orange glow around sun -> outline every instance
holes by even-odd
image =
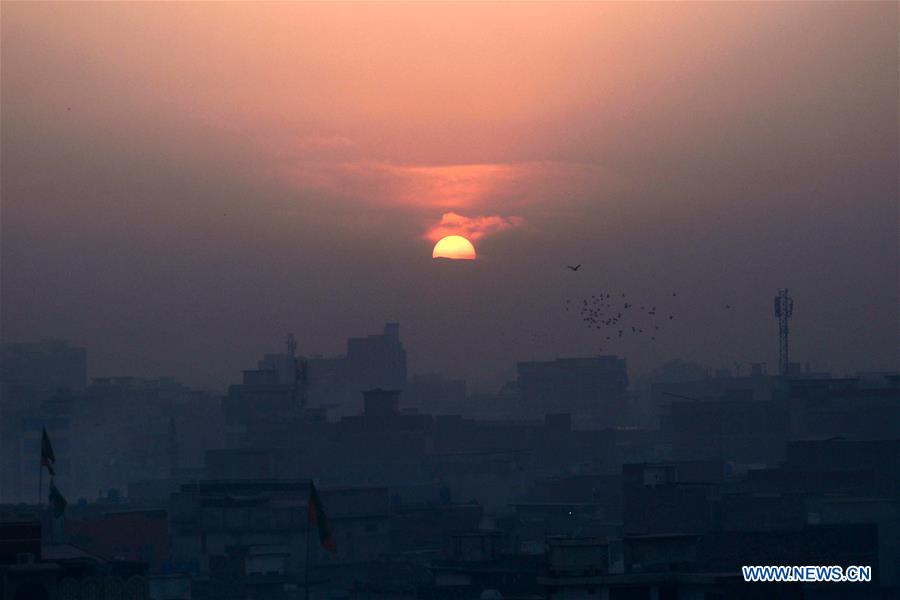
[[[476,257],[476,252],[474,246],[469,240],[462,236],[456,235],[449,235],[441,239],[435,244],[432,255],[433,259],[442,258],[458,260],[474,260]]]

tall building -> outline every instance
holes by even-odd
[[[399,323],[387,323],[382,334],[356,338],[348,338],[347,343],[347,372],[350,382],[361,390],[377,388],[401,390],[405,388],[407,375],[406,352],[399,338]]]
[[[399,337],[399,323],[387,323],[384,328],[383,333],[347,339],[347,355],[330,357],[317,356],[307,357],[295,356],[291,348],[287,354],[267,354],[258,362],[257,369],[244,371],[243,384],[231,386],[225,402],[226,421],[232,433],[246,432],[246,423],[253,420],[280,423],[289,415],[297,416],[300,409],[318,410],[327,412],[329,418],[360,414],[362,410],[361,392],[372,389],[402,390],[406,388],[406,352]]]
[[[305,397],[305,386],[300,382],[284,382],[279,379],[278,369],[255,369],[243,371],[242,383],[229,386],[228,395],[221,400],[225,424],[225,441],[227,446],[233,448],[246,446],[253,437],[265,437],[267,431],[281,428],[324,418],[321,411],[307,408]]]
[[[518,377],[517,381],[523,417],[537,418],[550,413],[570,413],[579,417],[589,417],[601,423],[612,424],[617,423],[626,408],[628,380],[625,360],[611,355],[584,358],[563,358],[552,361],[518,362],[517,367]]]

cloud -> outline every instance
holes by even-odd
[[[505,212],[538,205],[558,204],[600,190],[610,191],[617,186],[616,179],[610,171],[596,165],[547,161],[543,162],[490,163],[433,165],[395,164],[378,160],[358,159],[302,158],[295,154],[292,158],[276,161],[277,177],[288,182],[292,188],[377,206],[401,206],[432,211]],[[350,152],[352,146],[343,147],[335,145]]]
[[[396,204],[410,206],[432,207],[448,210],[481,204],[513,187],[514,183],[527,177],[532,169],[531,165],[499,164],[472,164],[431,166],[401,165],[369,160],[330,160],[326,159],[302,160],[289,165],[286,170],[289,179],[300,188],[326,190],[380,204]],[[351,150],[352,146],[333,146],[337,150]]]
[[[505,217],[497,215],[469,217],[453,212],[445,212],[439,222],[428,229],[424,237],[429,240],[435,242],[448,235],[461,235],[471,240],[475,241],[502,231],[522,226],[524,222],[523,218],[516,216]]]

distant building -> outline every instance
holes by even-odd
[[[20,397],[30,398],[36,404],[60,390],[76,392],[85,388],[87,380],[86,352],[84,348],[73,346],[62,340],[46,340],[41,342],[0,344],[0,381],[9,397],[2,400],[13,400]]]
[[[244,370],[242,384],[230,385],[227,396],[222,400],[223,413],[225,424],[225,441],[227,446],[234,448],[246,446],[254,434],[264,433],[272,427],[281,427],[288,424],[325,419],[322,410],[306,408],[306,390],[301,381],[287,381],[279,377],[279,370],[273,369]]]
[[[304,587],[306,552],[310,550],[310,581],[315,590],[327,586],[350,587],[353,572],[388,552],[390,541],[389,501],[386,487],[363,487],[319,490],[323,506],[337,541],[337,552],[332,554],[320,549],[317,537],[307,542],[307,536],[316,534],[306,519],[310,482],[302,479],[206,481],[183,485],[170,503],[171,558],[170,571],[192,573],[195,582],[194,597],[213,598],[296,598],[288,592]]]
[[[171,378],[148,379],[127,377],[94,377],[89,387],[72,401],[71,426],[68,436],[68,447],[56,451],[59,462],[66,460],[71,467],[72,479],[65,490],[74,497],[94,498],[99,491],[114,488],[124,491],[131,481],[165,479],[173,475],[173,467],[201,466],[206,447],[221,447],[223,442],[221,400],[217,395],[190,388]],[[56,432],[48,425],[55,451],[58,437],[63,444],[63,432]],[[38,443],[39,426],[36,429],[34,445]]]
[[[387,323],[384,328],[383,334],[347,339],[347,348],[348,377],[352,383],[358,386],[358,390],[378,388],[403,390],[406,386],[407,372],[407,357],[406,352],[399,338],[399,323]]]
[[[622,473],[623,525],[625,535],[674,534],[699,534],[710,530],[713,526],[712,500],[716,497],[724,478],[724,463],[717,461],[685,461],[677,463],[648,463],[623,465]]]
[[[651,385],[651,404],[656,411],[676,400],[700,400],[719,399],[725,396],[746,398],[761,401],[772,400],[776,394],[780,383],[778,378],[760,374],[743,377],[721,376],[687,380],[656,380]]]
[[[521,362],[517,363],[518,377],[517,381],[523,416],[542,417],[546,414],[565,412],[581,418],[590,417],[596,422],[610,424],[618,422],[626,409],[628,380],[626,360],[613,356],[598,356],[589,358],[566,358],[540,362]]]
[[[677,460],[700,459],[719,459],[744,464],[764,464],[773,465],[783,458],[785,444],[789,438],[790,420],[788,406],[781,400],[754,401],[749,390],[745,393],[739,393],[714,400],[678,400],[671,402],[662,418],[662,433],[672,446],[672,457]]]
[[[327,410],[330,418],[358,414],[361,408],[360,391],[377,388],[401,390],[406,388],[407,370],[407,354],[400,340],[398,323],[386,323],[382,334],[348,338],[346,354],[341,356],[325,357],[319,355],[308,357],[294,357],[288,354],[267,354],[258,363],[259,378],[266,378],[267,383],[287,387],[294,386],[299,390],[293,395],[302,399],[304,406]]]
[[[404,393],[404,405],[414,408],[422,412],[433,414],[464,414],[467,410],[467,388],[465,380],[457,380],[447,379],[438,374],[425,374],[411,377]]]
[[[76,514],[66,519],[65,530],[67,541],[102,556],[113,556],[135,562],[139,562],[147,564],[151,572],[158,572],[164,562],[169,559],[169,545],[167,512],[163,509],[122,509],[103,512],[98,515],[87,515],[80,517]]]
[[[424,600],[439,600],[463,598],[478,598],[488,600],[496,600],[506,598],[538,598],[541,591],[537,584],[537,574],[543,566],[543,556],[510,552],[503,532],[487,529],[450,532],[448,547],[441,557],[430,561],[429,568],[434,577],[431,585],[420,588],[418,597]]]
[[[370,390],[363,391],[364,403],[364,415],[369,418],[386,417],[391,417],[399,414],[399,390],[386,390],[378,388]]]
[[[40,342],[0,344],[0,501],[34,501],[38,486],[38,469],[34,467],[39,459],[41,430],[45,426],[50,433],[58,462],[56,466],[59,483],[68,487],[69,467],[71,455],[68,450],[74,400],[84,391],[86,380],[86,350],[60,340],[45,340]]]
[[[147,598],[148,589],[147,567],[144,563],[99,555],[74,545],[48,542],[50,526],[49,518],[39,519],[34,508],[33,514],[11,514],[5,511],[0,516],[0,597],[4,600],[49,600],[75,598]]]
[[[900,439],[900,375],[892,373],[870,373],[851,378],[790,379],[787,383],[787,402],[790,406],[794,438],[825,438],[837,436],[861,440]]]

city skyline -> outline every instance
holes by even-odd
[[[616,353],[638,374],[678,356],[714,367],[777,361],[777,326],[770,308],[776,289],[788,287],[796,301],[791,348],[796,359],[836,373],[897,367],[897,35],[893,4],[601,4],[458,5],[174,4],[7,4],[3,21],[1,334],[5,342],[61,337],[88,348],[92,374],[173,375],[192,384],[221,388],[262,353],[278,350],[286,332],[295,332],[301,353],[337,354],[345,338],[401,321],[412,373],[440,372],[467,380],[474,389],[494,390],[512,377],[517,360]],[[678,316],[656,339],[605,337],[565,310],[566,303],[610,292],[670,307]],[[436,235],[470,235],[479,257],[460,265],[430,258]]]
[[[0,0],[0,594],[2,600],[688,600],[884,600],[900,592],[900,2],[862,2],[21,2]]]

